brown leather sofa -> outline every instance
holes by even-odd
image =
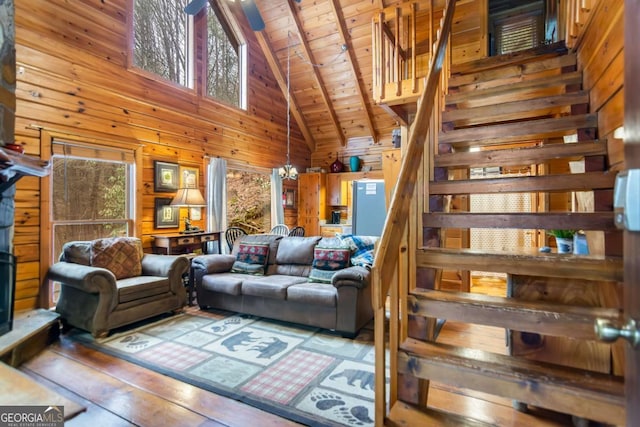
[[[60,282],[60,295],[56,305],[56,312],[60,313],[63,324],[89,331],[96,337],[106,336],[112,329],[167,312],[181,310],[186,304],[186,294],[182,278],[189,268],[189,260],[184,256],[174,256],[147,254],[142,252],[142,246],[139,238],[101,238],[91,241],[75,241],[66,243],[58,261],[48,269],[47,279]]]
[[[248,235],[236,241],[231,255],[214,254],[197,256],[191,261],[198,303],[201,308],[213,308],[243,313],[337,331],[345,336],[352,337],[373,318],[369,269],[363,266],[350,266],[333,272],[329,283],[319,283],[308,280],[314,264],[314,248],[319,247],[337,247],[342,244],[337,238],[299,237],[268,235]],[[240,244],[257,244],[269,244],[269,250],[264,275],[255,275],[232,272],[232,268],[237,259]]]

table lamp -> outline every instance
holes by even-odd
[[[190,207],[203,207],[207,205],[205,200],[199,189],[195,188],[180,188],[173,199],[170,204],[171,206],[184,207],[188,207],[187,217],[185,217],[185,230],[180,233],[194,233],[203,231],[199,227],[191,226],[190,211]]]

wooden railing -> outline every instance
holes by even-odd
[[[387,295],[392,292],[391,306],[399,307],[399,298],[404,300],[406,296],[399,295],[397,278],[406,267],[408,257],[406,247],[401,247],[410,217],[410,208],[418,180],[417,172],[423,159],[428,159],[432,156],[424,156],[425,143],[433,122],[434,100],[441,87],[441,75],[445,62],[445,55],[451,31],[455,4],[455,0],[447,0],[436,44],[427,76],[425,89],[419,99],[416,115],[409,133],[396,187],[391,203],[384,229],[378,246],[372,272],[373,300],[375,314],[376,372],[376,385],[375,419],[377,427],[383,425],[387,408],[385,387],[385,303]],[[398,347],[397,327],[390,327],[390,354],[391,377],[389,407],[392,407],[396,400],[397,388],[394,356]],[[392,322],[397,322],[397,310],[392,316]]]

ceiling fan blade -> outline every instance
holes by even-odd
[[[257,7],[253,0],[246,1],[241,1],[242,7],[251,27],[255,31],[261,31],[265,28],[265,24]]]
[[[189,15],[194,15],[198,13],[206,4],[208,0],[193,0],[184,8],[184,12],[188,14]]]

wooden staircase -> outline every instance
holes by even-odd
[[[383,425],[482,425],[477,421],[431,409],[426,404],[430,381],[513,399],[521,408],[531,405],[573,415],[579,421],[591,420],[619,425],[626,423],[621,348],[596,342],[594,323],[597,318],[620,322],[621,302],[619,284],[622,280],[621,236],[613,224],[612,196],[615,174],[607,172],[606,141],[597,140],[597,115],[588,111],[588,93],[580,89],[582,80],[574,55],[559,44],[452,67],[437,133],[426,138],[421,172],[429,179],[416,179],[419,187],[411,206],[419,212],[412,225],[409,213],[402,243],[399,248],[398,273],[390,274],[380,270],[389,265],[387,237],[383,234],[384,259],[373,267],[380,283],[390,283],[391,308],[390,333],[391,394]],[[601,248],[592,248],[603,255],[576,255],[538,252],[537,247],[510,252],[444,248],[442,238],[447,229],[472,229],[477,228],[535,230],[537,246],[549,244],[545,229],[581,229],[600,237]],[[509,333],[510,355],[493,354],[478,349],[457,347],[437,342],[437,319],[500,327]],[[438,290],[437,280],[442,270],[506,272],[510,289],[504,297]],[[496,193],[528,193],[537,201],[535,212],[450,212],[445,206],[452,197]],[[591,356],[606,354],[605,368],[592,369],[573,362],[581,355],[563,354],[548,357],[519,350],[514,343],[521,332],[536,337],[536,346],[546,339],[560,343],[561,350],[596,350]],[[469,169],[518,167],[530,171],[525,176],[470,179]],[[577,212],[568,204],[558,203],[581,191],[593,192],[593,209]],[[571,174],[567,162],[584,160],[584,172]],[[576,134],[577,142],[565,143],[563,137]],[[562,294],[562,287],[574,289],[571,297]],[[391,221],[392,228],[401,221]]]

